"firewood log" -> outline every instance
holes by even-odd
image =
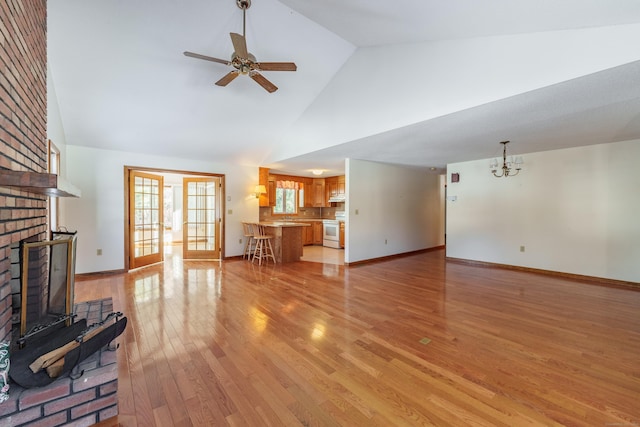
[[[60,347],[42,355],[29,365],[29,367],[33,373],[37,373],[42,369],[46,368],[56,363],[57,361],[62,360],[62,365],[64,365],[64,356],[70,351],[78,347],[82,342],[90,339],[108,327],[107,321],[109,317],[101,324],[97,325],[89,330],[82,336]],[[51,371],[55,372],[56,367]]]

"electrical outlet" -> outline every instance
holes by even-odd
[[[102,254],[102,249],[97,249],[96,254],[97,252],[97,256],[101,256]]]
[[[233,213],[232,209],[228,209],[228,215],[232,215]]]
[[[359,210],[357,209],[355,209],[355,213],[354,211],[355,215],[359,215]]]
[[[239,244],[242,244],[242,238],[239,239]]]
[[[525,252],[525,246],[520,246],[520,252]]]
[[[387,239],[384,240],[385,246],[387,243]]]

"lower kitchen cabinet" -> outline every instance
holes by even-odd
[[[305,227],[303,235],[303,245],[313,245],[314,239],[314,230],[313,223],[309,226]]]
[[[323,223],[320,221],[310,221],[311,226],[305,227],[303,234],[303,245],[323,245]]]
[[[316,245],[322,245],[323,243],[323,223],[320,221],[313,223],[314,235],[314,240],[313,244]]]

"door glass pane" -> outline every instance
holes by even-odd
[[[215,236],[217,215],[216,210],[216,186],[214,182],[206,181],[199,181],[195,182],[189,182],[186,187],[187,189],[187,226],[185,230],[188,250],[197,251],[206,251],[215,250],[215,244],[216,240]]]
[[[135,257],[150,255],[159,253],[160,249],[160,205],[159,191],[160,180],[146,177],[135,176],[134,181],[134,253]]]

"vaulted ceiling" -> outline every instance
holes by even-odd
[[[328,175],[342,173],[345,157],[441,169],[448,163],[492,157],[500,152],[499,140],[511,140],[510,150],[522,153],[640,138],[640,51],[634,42],[640,39],[640,2],[633,0],[536,0],[398,0],[391,2],[363,0],[254,0],[247,12],[246,33],[248,48],[260,61],[294,61],[299,69],[295,72],[262,72],[279,90],[270,94],[244,75],[222,88],[213,84],[231,69],[223,64],[186,57],[184,50],[225,59],[233,53],[229,32],[242,32],[242,12],[233,0],[58,0],[48,2],[49,68],[67,141],[72,145],[272,167],[283,172],[307,175],[310,169],[324,169]]]

